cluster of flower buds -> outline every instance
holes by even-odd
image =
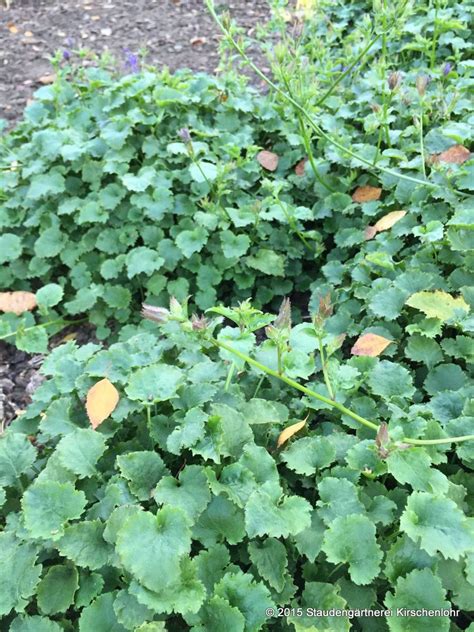
[[[175,321],[181,323],[185,330],[202,331],[206,330],[210,324],[206,317],[193,314],[190,320],[188,318],[188,299],[180,303],[175,297],[171,297],[169,309],[157,306],[146,304],[142,304],[142,316],[147,319],[160,324],[164,324],[169,321]]]

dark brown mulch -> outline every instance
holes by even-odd
[[[7,0],[0,0],[0,118],[5,118],[10,126],[20,119],[27,101],[51,73],[50,57],[58,50],[87,48],[96,53],[108,51],[122,64],[125,73],[125,49],[137,54],[143,48],[147,49],[146,62],[159,67],[167,66],[171,71],[185,67],[198,71],[214,72],[218,64],[218,47],[220,33],[208,13],[203,0],[12,0],[9,7],[4,6]],[[20,352],[13,346],[0,341],[0,427],[10,422],[30,401],[30,396],[43,379],[39,372],[43,356]],[[265,22],[269,14],[267,0],[224,0],[215,3],[221,9],[227,8],[250,36],[257,23]],[[78,344],[94,340],[93,331],[85,325],[76,328]],[[67,330],[52,339],[51,346],[57,346],[63,339]]]
[[[203,0],[11,0],[10,9],[4,7],[5,0],[0,0],[0,117],[11,122],[19,119],[26,103],[34,91],[42,85],[40,80],[51,73],[50,58],[57,50],[85,47],[97,53],[109,51],[124,65],[125,61],[124,48],[136,53],[144,47],[147,51],[146,62],[159,67],[167,66],[172,71],[181,68],[213,72],[218,64],[218,44],[221,34],[209,14]],[[269,13],[267,0],[216,0],[217,8],[227,8],[250,35],[257,23],[265,22]]]
[[[39,372],[44,356],[40,354],[29,354],[19,350],[13,345],[0,341],[0,433],[4,427],[27,407],[31,400],[31,396],[37,387],[44,381],[45,377]],[[87,324],[81,324],[76,326],[70,325],[59,333],[51,337],[49,345],[50,350],[69,340],[73,340],[80,345],[90,342],[99,343],[94,334],[94,328]]]

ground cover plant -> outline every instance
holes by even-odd
[[[1,297],[30,302],[3,317],[3,339],[44,351],[50,327],[36,326],[32,313],[20,313],[38,304],[37,322],[80,316],[97,325],[106,345],[66,343],[46,356],[41,370],[48,379],[36,391],[31,405],[0,437],[0,614],[3,627],[14,632],[191,631],[474,631],[474,356],[472,85],[466,42],[470,8],[456,3],[274,3],[274,22],[257,36],[280,42],[269,51],[273,77],[265,97],[245,87],[245,81],[228,69],[220,79],[149,72],[118,79],[102,70],[63,70],[73,78],[41,91],[22,124],[3,140],[4,289],[33,291],[31,294]],[[248,40],[208,3],[224,34],[223,68],[234,53],[248,65]]]
[[[11,165],[2,171],[1,287],[40,291],[39,300],[46,322],[87,312],[88,320],[98,326],[99,338],[109,335],[109,321],[128,322],[142,299],[160,301],[172,294],[183,300],[190,292],[197,307],[205,309],[228,294],[243,300],[254,287],[256,303],[265,304],[294,290],[294,279],[298,278],[298,292],[309,289],[309,264],[315,265],[322,248],[310,208],[303,205],[304,193],[290,182],[298,178],[290,169],[302,158],[300,149],[288,147],[280,118],[269,99],[262,99],[235,76],[221,79],[186,72],[172,76],[150,72],[129,75],[120,81],[103,70],[92,69],[67,83],[66,78],[37,92],[37,101],[26,111],[25,121],[3,140],[2,161]],[[283,183],[266,177],[276,169],[265,170],[260,152],[272,134],[277,148],[284,156],[279,167],[280,173],[292,173],[283,193]],[[29,352],[46,350],[46,329],[39,329],[16,341]],[[11,316],[3,319],[3,336],[35,321]]]

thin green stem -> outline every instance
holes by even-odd
[[[311,145],[311,139],[308,134],[301,114],[297,109],[296,114],[298,121],[301,135],[303,142],[315,179],[327,190],[334,193],[334,189],[327,184],[320,175],[317,169]],[[288,94],[293,100],[293,94],[286,74],[282,69],[280,63],[280,70],[282,79]]]
[[[435,10],[433,30],[432,44],[431,48],[430,61],[430,70],[434,70],[435,65],[436,61],[436,49],[438,38],[438,14],[439,4],[438,0],[435,0]]]
[[[315,252],[314,248],[309,244],[304,236],[298,228],[294,218],[287,211],[284,205],[280,199],[276,197],[276,202],[280,207],[286,218],[290,227],[302,242],[311,252]]]
[[[208,9],[216,23],[231,44],[255,73],[273,89],[296,108],[308,122],[314,131],[322,138],[345,154],[357,160],[371,169],[375,168],[371,161],[347,148],[317,125],[305,107],[304,107],[273,82],[266,74],[262,72],[248,56],[242,47],[234,39],[217,15],[214,7],[213,0],[206,0]],[[403,174],[385,167],[377,166],[376,169],[381,172],[391,176],[418,184],[435,188],[441,188],[441,185]]]
[[[327,91],[323,95],[314,105],[314,107],[318,107],[322,105],[331,95],[342,80],[347,76],[366,54],[375,43],[380,38],[381,34],[378,34],[371,40],[369,42],[359,55],[333,83]]]
[[[372,429],[377,431],[380,426],[360,416],[341,404],[304,386],[282,374],[264,365],[250,357],[244,354],[223,342],[213,338],[209,340],[217,346],[223,348],[261,371],[279,379],[294,388],[309,396],[319,400],[339,410],[343,413],[351,417],[360,423]]]
[[[152,406],[148,405],[146,407],[146,413],[148,428],[152,427],[151,426],[151,407]]]
[[[322,368],[324,379],[329,395],[332,400],[335,400],[335,395],[329,376],[327,369],[327,365],[322,338],[318,336],[319,344],[319,348],[321,360]]]
[[[278,374],[280,377],[283,373],[282,358],[282,354],[281,349],[279,345],[277,345],[277,358]]]
[[[212,191],[212,185],[205,173],[201,167],[200,163],[194,157],[190,152],[189,155],[193,163],[198,169],[209,187],[209,191]]]
[[[424,113],[423,101],[421,99],[420,104],[420,114],[419,135],[420,151],[422,163],[422,171],[425,178],[426,178],[426,171],[424,141],[423,117]]]
[[[224,388],[225,391],[228,391],[235,369],[235,364],[236,363],[232,362],[229,368]]]
[[[88,318],[79,319],[81,320],[69,321],[62,318],[58,319],[44,323],[37,324],[23,329],[20,328],[14,331],[4,335],[0,336],[0,341],[14,336],[21,331],[21,334],[38,328],[45,327],[61,323],[64,323],[64,325],[80,323],[86,321]]]
[[[314,158],[314,155],[311,146],[311,140],[308,135],[301,113],[297,112],[297,117],[299,123],[300,131],[308,158],[315,177],[318,182],[327,190],[334,193],[334,189],[328,184],[324,180],[318,172]]]
[[[265,374],[263,374],[260,378],[257,384],[257,386],[253,395],[253,398],[256,398],[265,377]]]
[[[208,340],[213,344],[233,354],[257,369],[282,381],[292,387],[309,396],[319,400],[338,410],[363,425],[376,431],[379,431],[379,425],[359,415],[338,402],[322,395],[286,376],[281,374],[223,342],[209,336]],[[474,440],[474,434],[455,437],[449,437],[441,439],[421,439],[403,438],[400,442],[412,445],[437,445]]]

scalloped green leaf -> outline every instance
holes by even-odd
[[[84,492],[76,490],[71,483],[60,483],[52,481],[37,482],[28,488],[22,499],[22,507],[24,514],[25,526],[33,538],[58,540],[63,534],[65,526],[69,521],[79,518],[82,514],[86,505],[86,497]]]
[[[379,574],[381,561],[383,556],[381,549],[376,540],[376,531],[375,526],[368,517],[357,514],[337,517],[330,525],[325,534],[322,547],[329,561],[335,564],[348,563],[350,576],[353,582],[359,585],[365,585],[369,583]]]
[[[129,517],[120,528],[117,535],[116,550],[125,569],[144,586],[154,591],[158,591],[177,581],[180,576],[180,561],[183,556],[189,553],[191,544],[191,536],[186,515],[182,510],[167,506],[159,510],[155,515],[149,512],[140,512]]]

